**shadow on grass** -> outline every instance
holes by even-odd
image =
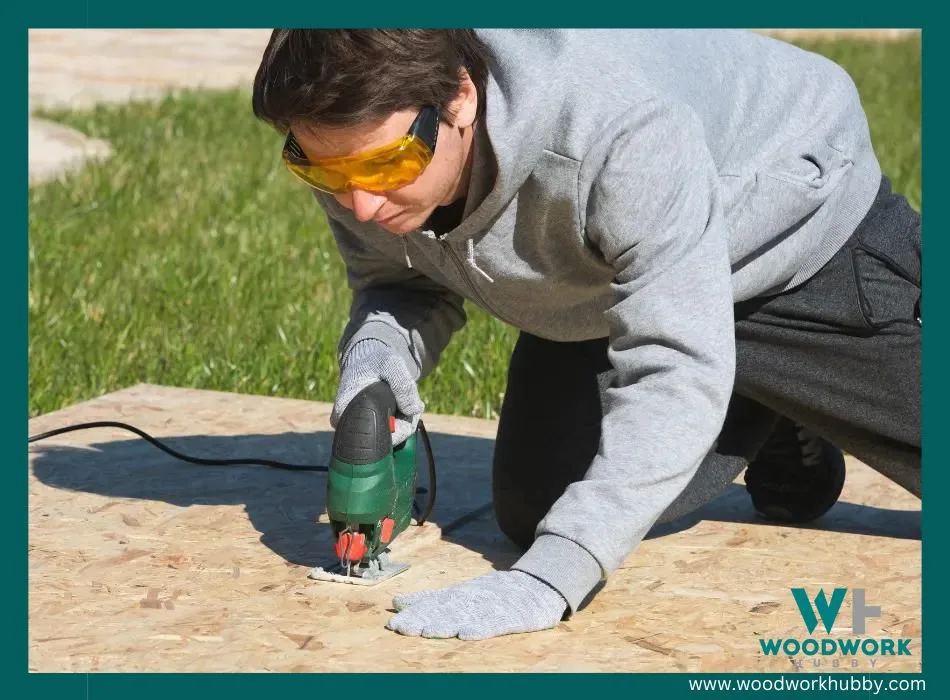
[[[263,544],[290,563],[305,566],[325,565],[332,560],[332,544],[328,525],[316,523],[325,506],[326,475],[319,472],[296,472],[257,466],[199,466],[179,461],[139,438],[91,444],[81,448],[42,442],[29,446],[35,456],[32,466],[36,478],[47,486],[114,497],[160,501],[184,508],[193,505],[243,505]],[[478,552],[497,569],[507,569],[521,553],[503,537],[495,523],[491,507],[490,471],[494,440],[430,432],[439,477],[437,502],[429,520],[442,528],[444,539]],[[302,464],[328,464],[333,433],[318,432],[223,437],[195,435],[160,439],[169,447],[189,456],[219,459],[259,458]],[[920,539],[920,512],[887,509],[839,502],[823,517],[808,528],[903,539]],[[662,537],[691,527],[702,520],[761,525],[742,486],[733,484],[723,495],[688,516],[654,527],[648,538]],[[424,468],[419,483],[425,486]]]

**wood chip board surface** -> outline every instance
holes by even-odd
[[[29,445],[29,666],[32,671],[318,672],[335,671],[652,671],[918,671],[921,660],[921,577],[920,501],[853,459],[842,499],[821,521],[806,529],[763,524],[754,515],[739,478],[730,491],[691,518],[653,532],[586,608],[553,630],[476,642],[406,638],[385,629],[394,593],[445,586],[510,565],[519,555],[497,529],[490,511],[490,467],[496,422],[427,415],[439,476],[438,501],[430,523],[403,533],[394,544],[394,558],[413,564],[407,572],[372,589],[308,580],[308,568],[332,561],[330,529],[322,523],[326,476],[257,467],[208,467],[182,463],[129,432],[108,428],[70,433]],[[216,458],[259,458],[326,465],[331,450],[330,404],[139,384],[29,421],[30,434],[84,421],[113,420],[131,423],[188,455]],[[809,636],[789,589],[797,585],[808,589],[865,588],[867,604],[881,606],[880,618],[868,618],[866,637],[911,639],[911,657],[796,657],[802,664],[761,653],[760,638]],[[851,596],[847,595],[831,636],[851,637]]]

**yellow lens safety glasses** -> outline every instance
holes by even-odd
[[[285,163],[290,171],[309,186],[330,194],[340,194],[356,189],[377,193],[389,191],[405,186],[416,180],[430,163],[435,151],[439,124],[439,111],[433,107],[425,107],[420,111],[406,135],[393,143],[356,155],[309,161],[292,132],[288,131],[282,154]]]

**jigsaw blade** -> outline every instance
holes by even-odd
[[[373,586],[388,580],[410,568],[409,564],[391,561],[386,551],[377,558],[365,564],[358,562],[340,562],[330,567],[314,567],[308,574],[309,578],[321,581],[367,586]]]

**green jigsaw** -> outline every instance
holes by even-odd
[[[417,430],[397,446],[392,446],[392,434],[395,429],[396,402],[390,386],[381,380],[364,389],[347,405],[336,427],[327,478],[327,513],[334,536],[337,564],[330,568],[316,567],[308,574],[312,579],[362,585],[375,585],[405,571],[410,565],[391,561],[389,547],[395,538],[410,526],[415,512],[417,525],[422,525],[430,514],[436,495],[434,462],[428,436],[421,421]],[[418,471],[416,450],[420,437],[426,448],[429,468],[428,488],[417,488]],[[414,499],[418,492],[428,495],[426,506],[420,508]]]

